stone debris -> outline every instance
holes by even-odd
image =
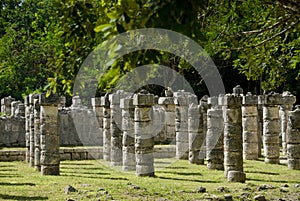
[[[257,195],[253,197],[253,200],[260,201],[266,201],[266,199],[264,195]]]
[[[64,191],[66,195],[67,194],[74,192],[78,192],[78,190],[73,187],[74,186],[69,185],[67,186],[66,186]]]
[[[195,189],[195,192],[198,193],[205,193],[206,192],[206,188],[201,186],[201,187]]]

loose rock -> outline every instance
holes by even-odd
[[[254,200],[261,201],[266,201],[266,199],[264,195],[257,195],[253,197]]]
[[[206,192],[206,188],[204,187],[198,187],[200,188],[196,188],[195,191],[197,193],[205,193]]]
[[[288,189],[282,187],[278,190],[280,190],[280,192],[284,192],[284,193],[288,192]]]
[[[75,192],[79,191],[72,186],[69,185],[65,187],[65,193],[68,194],[72,192]]]
[[[226,192],[226,193],[230,192],[228,188],[221,186],[216,189],[221,192]]]
[[[232,201],[233,199],[232,195],[230,194],[226,194],[224,195],[225,201]]]
[[[276,188],[274,186],[267,184],[263,184],[259,186],[258,189],[259,190],[273,189]]]

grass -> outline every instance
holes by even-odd
[[[252,200],[255,195],[262,194],[269,200],[279,200],[279,198],[290,200],[300,200],[300,188],[296,188],[294,185],[300,183],[300,171],[290,170],[284,165],[277,165],[265,164],[262,160],[258,161],[244,161],[244,170],[247,175],[247,180],[245,184],[237,183],[228,183],[224,177],[224,171],[207,170],[206,166],[202,165],[193,165],[181,160],[173,163],[170,166],[156,170],[156,178],[142,177],[143,178],[136,177],[134,172],[124,172],[117,168],[112,168],[100,160],[90,160],[88,161],[65,161],[61,162],[61,176],[41,176],[41,174],[28,166],[25,162],[0,162],[0,200],[65,200],[69,199],[80,200],[108,200],[112,199],[119,200],[224,200],[224,194],[231,194],[234,200]],[[79,191],[65,194],[64,190],[67,185],[71,185]],[[206,187],[206,193],[196,193],[195,189],[201,186]],[[257,189],[264,183],[275,188],[261,190]],[[164,164],[165,160],[157,160],[158,165]],[[225,187],[225,191],[221,192],[217,188],[222,186]],[[280,187],[284,184],[288,184],[288,187]]]

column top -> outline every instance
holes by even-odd
[[[241,96],[234,94],[226,94],[223,98],[219,97],[219,105],[221,102],[221,105],[226,106],[233,106],[240,107],[242,104],[242,96]]]
[[[258,97],[256,95],[252,95],[249,91],[246,95],[242,96],[243,97],[242,104],[245,105],[252,105],[254,106],[258,104]]]
[[[10,103],[16,100],[10,96],[7,97],[5,97],[1,99],[1,105],[11,106],[10,105],[12,104]]]
[[[296,100],[296,96],[292,95],[289,91],[286,91],[282,93],[283,104],[287,105],[291,105],[295,104]]]
[[[93,97],[95,98],[91,98],[91,102],[93,107],[100,107],[101,105],[101,97]]]
[[[125,97],[127,98],[122,98],[120,101],[120,108],[123,109],[127,109],[134,108],[133,102],[133,98],[129,97]]]
[[[133,105],[138,106],[152,106],[154,103],[154,95],[149,93],[148,91],[144,90],[142,90],[142,91],[136,94],[134,94],[133,99]]]
[[[60,96],[57,94],[51,94],[47,97],[45,93],[41,93],[43,94],[39,94],[39,101],[42,106],[58,106],[60,102]]]
[[[259,104],[270,105],[279,105],[283,104],[283,100],[281,95],[277,93],[273,92],[270,92],[270,93],[263,96],[260,96],[259,99]]]
[[[237,86],[233,88],[233,94],[236,95],[243,95],[243,90],[241,86],[239,85],[237,85]]]

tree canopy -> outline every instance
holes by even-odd
[[[295,94],[300,94],[300,2],[296,0],[202,0],[110,0],[46,0],[42,1],[32,0],[3,0],[0,4],[0,97],[11,95],[20,100],[24,95],[37,91],[57,92],[71,97],[75,77],[82,63],[91,51],[104,41],[125,31],[141,28],[163,28],[178,32],[191,38],[203,47],[209,54],[219,69],[228,93],[234,85],[240,84],[245,90],[260,94],[264,91],[276,90],[280,92],[288,90]],[[98,82],[98,90],[100,94],[111,90],[121,77],[137,66],[151,63],[162,64],[175,70],[184,76],[190,83],[198,95],[203,95],[207,92],[202,79],[194,71],[193,67],[180,58],[169,53],[150,50],[131,53],[112,63],[106,74]]]

